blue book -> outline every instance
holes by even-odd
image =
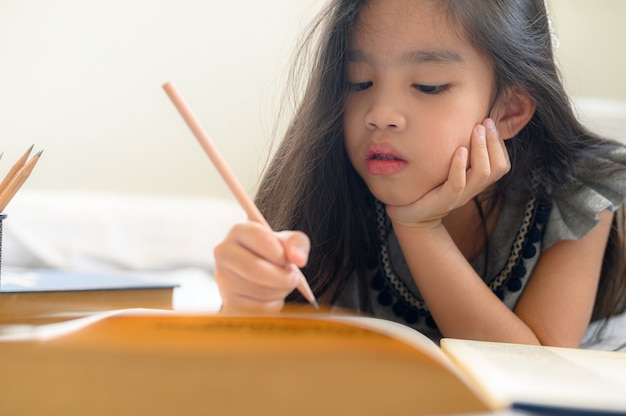
[[[3,270],[0,279],[0,323],[20,321],[53,321],[86,313],[115,309],[137,308],[172,309],[173,291],[177,285],[170,280],[158,278],[158,274],[124,272],[120,271],[108,272],[89,272],[46,269],[22,269],[18,270]]]

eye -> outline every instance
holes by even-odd
[[[364,81],[366,82],[350,82],[349,85],[349,89],[352,91],[361,91],[365,90],[369,88],[373,85],[373,82],[369,81]]]
[[[439,94],[446,91],[449,87],[450,86],[446,84],[442,85],[430,85],[418,84],[414,84],[413,87],[419,91],[426,94],[433,95]]]

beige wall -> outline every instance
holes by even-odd
[[[558,61],[562,69],[566,85],[571,94],[578,96],[592,96],[626,100],[626,26],[624,22],[626,15],[626,0],[549,0],[549,7],[552,12],[553,22],[561,45],[557,50]]]
[[[0,151],[4,151],[0,174],[30,145],[45,149],[42,161],[25,187],[36,189],[84,189],[123,192],[231,196],[162,91],[161,84],[170,80],[178,86],[247,189],[253,190],[265,156],[266,142],[272,131],[275,109],[295,35],[320,3],[316,0],[107,0],[0,0]],[[621,22],[626,14],[626,0],[550,0],[561,45],[558,54],[568,88],[574,95],[607,97],[626,101],[625,25]]]
[[[164,82],[171,81],[177,85],[247,189],[253,189],[263,160],[265,140],[271,133],[275,105],[293,38],[317,0],[106,0],[0,0],[0,150],[5,152],[0,164],[0,174],[32,144],[45,150],[37,168],[25,186],[38,189],[84,189],[140,193],[168,193],[231,196],[161,88]]]

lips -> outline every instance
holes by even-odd
[[[371,160],[400,160],[400,159],[392,155],[386,154],[374,154],[371,158]]]
[[[407,165],[407,161],[403,159],[393,152],[394,151],[371,149],[366,158],[366,165],[368,173],[375,175],[379,175],[388,176],[393,175],[401,171]]]

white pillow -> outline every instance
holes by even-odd
[[[10,203],[5,212],[7,216],[3,223],[2,262],[7,266],[73,269],[105,269],[160,270],[182,267],[198,267],[210,271],[214,268],[213,247],[224,237],[232,225],[246,217],[235,201],[200,197],[130,195],[99,192],[65,191],[39,191],[21,190]]]

